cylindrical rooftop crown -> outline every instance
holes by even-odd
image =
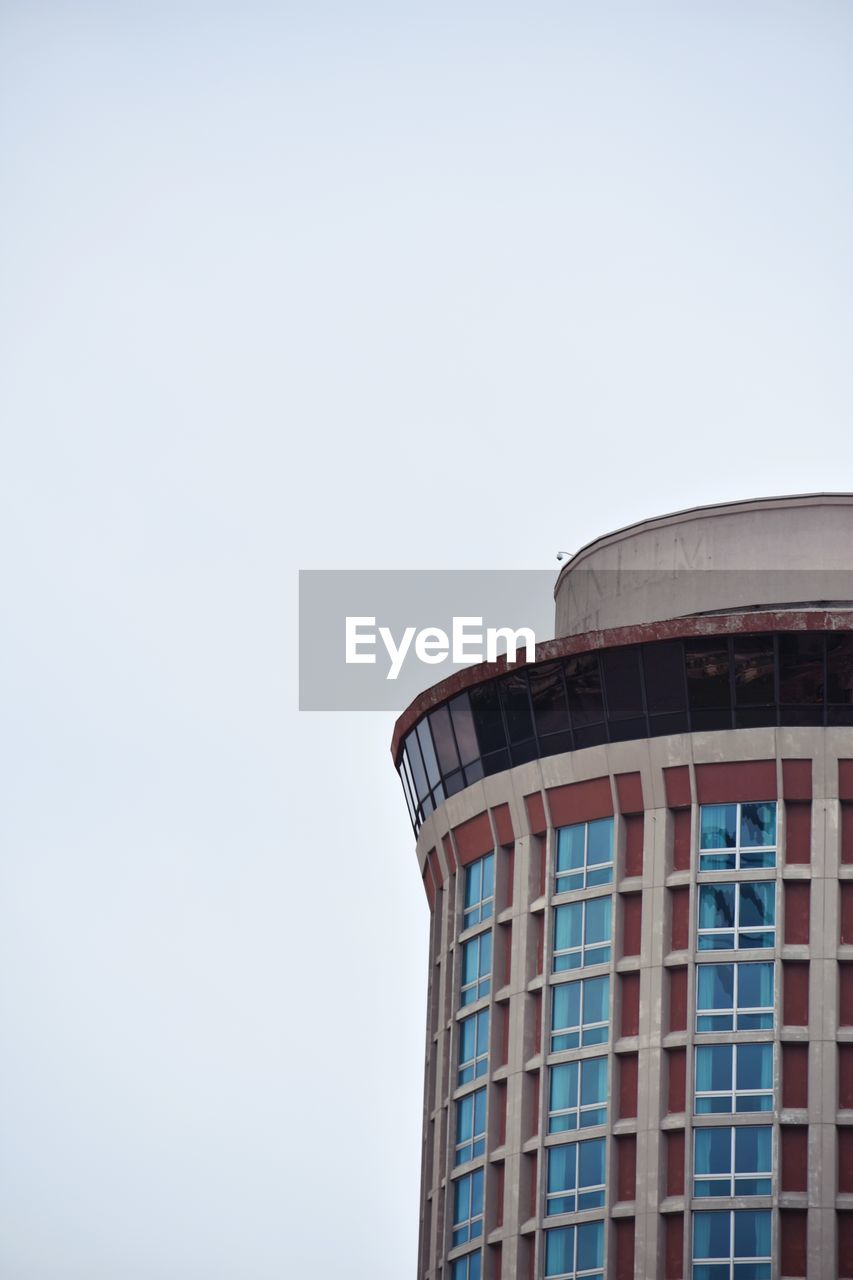
[[[640,522],[604,536],[583,547],[563,570],[555,587],[557,637],[692,615],[787,606],[853,602],[853,493],[804,495],[750,500],[695,508]]]

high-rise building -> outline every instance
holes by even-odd
[[[467,668],[418,697],[397,722],[393,747],[417,836],[417,857],[431,911],[419,1266],[420,1280],[651,1280],[762,1280],[853,1277],[853,495],[813,495],[722,504],[648,520],[591,542],[570,560],[555,583],[557,638],[538,647],[535,661]]]

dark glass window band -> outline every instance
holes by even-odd
[[[481,778],[533,760],[598,744],[697,731],[772,726],[853,726],[853,631],[809,632],[671,639],[584,653],[520,668],[470,687],[422,717],[404,739],[399,770],[415,830],[446,798]]]

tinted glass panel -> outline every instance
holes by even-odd
[[[686,701],[683,649],[680,642],[672,641],[647,646],[643,652],[643,664],[647,707],[650,714],[675,712],[684,708]]]
[[[463,765],[467,764],[479,755],[479,749],[469,699],[467,691],[450,701],[449,707],[461,760]]]
[[[412,731],[405,740],[405,748],[417,794],[419,800],[423,799],[429,790],[420,750],[418,745],[416,732]]]
[[[720,639],[690,640],[685,642],[685,663],[690,710],[706,708],[728,708],[730,703],[729,666],[728,642]]]
[[[517,743],[533,737],[533,728],[528,689],[526,671],[522,671],[511,674],[500,681],[500,691],[510,742]]]
[[[822,701],[824,684],[824,637],[820,634],[800,633],[779,636],[780,690],[780,702],[787,704],[814,704]]]
[[[830,705],[827,709],[827,724],[831,726],[848,726],[853,725],[853,706],[847,705]]]
[[[737,708],[735,712],[735,728],[745,728],[771,726],[776,724],[777,718],[777,710],[775,704],[768,706],[749,706]]]
[[[823,702],[819,704],[804,705],[786,704],[781,706],[779,715],[780,725],[813,725],[818,726],[824,724],[824,713]]]
[[[734,1001],[734,966],[730,964],[698,966],[698,986],[697,1007],[701,1009],[732,1009]]]
[[[646,736],[646,721],[644,717],[639,718],[609,721],[610,741],[625,741]]]
[[[430,714],[429,719],[435,748],[442,774],[447,774],[457,769],[459,764],[450,718],[448,706],[442,706]]]
[[[526,763],[532,760],[537,759],[539,754],[535,738],[530,738],[525,742],[513,745],[510,749],[511,764],[515,766]]]
[[[607,728],[604,723],[585,726],[579,726],[574,729],[575,748],[579,749],[604,743],[607,741]]]
[[[505,736],[498,699],[497,690],[495,684],[482,684],[470,690],[470,702],[480,750],[485,755],[506,745]]]
[[[690,727],[692,731],[705,731],[732,728],[732,722],[731,711],[728,707],[722,708],[708,708],[691,710],[690,717]]]
[[[485,772],[482,760],[478,758],[464,767],[465,785],[471,785],[483,777]]]
[[[496,773],[504,771],[510,767],[510,759],[509,752],[505,749],[496,751],[484,756],[482,760],[482,769],[486,776],[490,776]]]
[[[735,1256],[745,1258],[770,1256],[771,1248],[771,1214],[769,1210],[753,1211],[742,1210],[734,1212],[734,1246]]]
[[[429,720],[423,719],[417,728],[417,735],[421,748],[421,752],[425,766],[430,787],[434,788],[439,782],[440,776],[436,757],[429,728]]]
[[[530,690],[537,733],[541,736],[556,732],[565,731],[569,727],[568,714],[562,671],[558,665],[554,664],[542,667],[533,667],[529,672]]]
[[[573,726],[582,726],[596,724],[604,719],[604,711],[598,658],[598,654],[591,653],[577,656],[568,660],[565,665],[569,703]]]
[[[739,706],[774,703],[775,699],[775,661],[773,636],[765,637],[737,637],[734,642],[735,699]]]
[[[540,754],[543,758],[550,755],[558,754],[573,750],[574,742],[571,732],[567,730],[560,733],[550,734],[539,738]]]
[[[603,651],[602,658],[608,715],[610,719],[620,720],[633,718],[643,715],[643,702],[640,680],[639,655],[637,649],[616,649]]]
[[[588,978],[584,983],[584,1019],[586,1023],[606,1021],[608,1017],[609,991],[609,977]]]
[[[828,702],[835,704],[853,704],[853,634],[845,633],[827,636],[827,680]]]
[[[463,775],[461,770],[457,770],[447,776],[444,785],[447,796],[451,796],[464,789],[465,784]]]
[[[688,732],[688,725],[687,712],[680,712],[649,716],[649,736],[662,736],[679,733]]]
[[[722,849],[735,848],[737,841],[737,805],[729,804],[715,804],[711,805],[702,805],[700,813],[700,849]]]
[[[747,846],[776,846],[776,802],[758,804],[742,804],[741,809],[741,844]]]
[[[577,1270],[583,1272],[603,1265],[604,1229],[603,1222],[593,1222],[580,1225],[577,1229]]]

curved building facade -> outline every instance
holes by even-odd
[[[419,696],[397,722],[392,748],[417,836],[417,856],[431,912],[419,1267],[421,1280],[630,1280],[762,1280],[853,1277],[853,495],[816,495],[713,506],[652,520],[601,538],[575,555],[555,586],[558,638],[538,647],[535,661],[468,668]]]

